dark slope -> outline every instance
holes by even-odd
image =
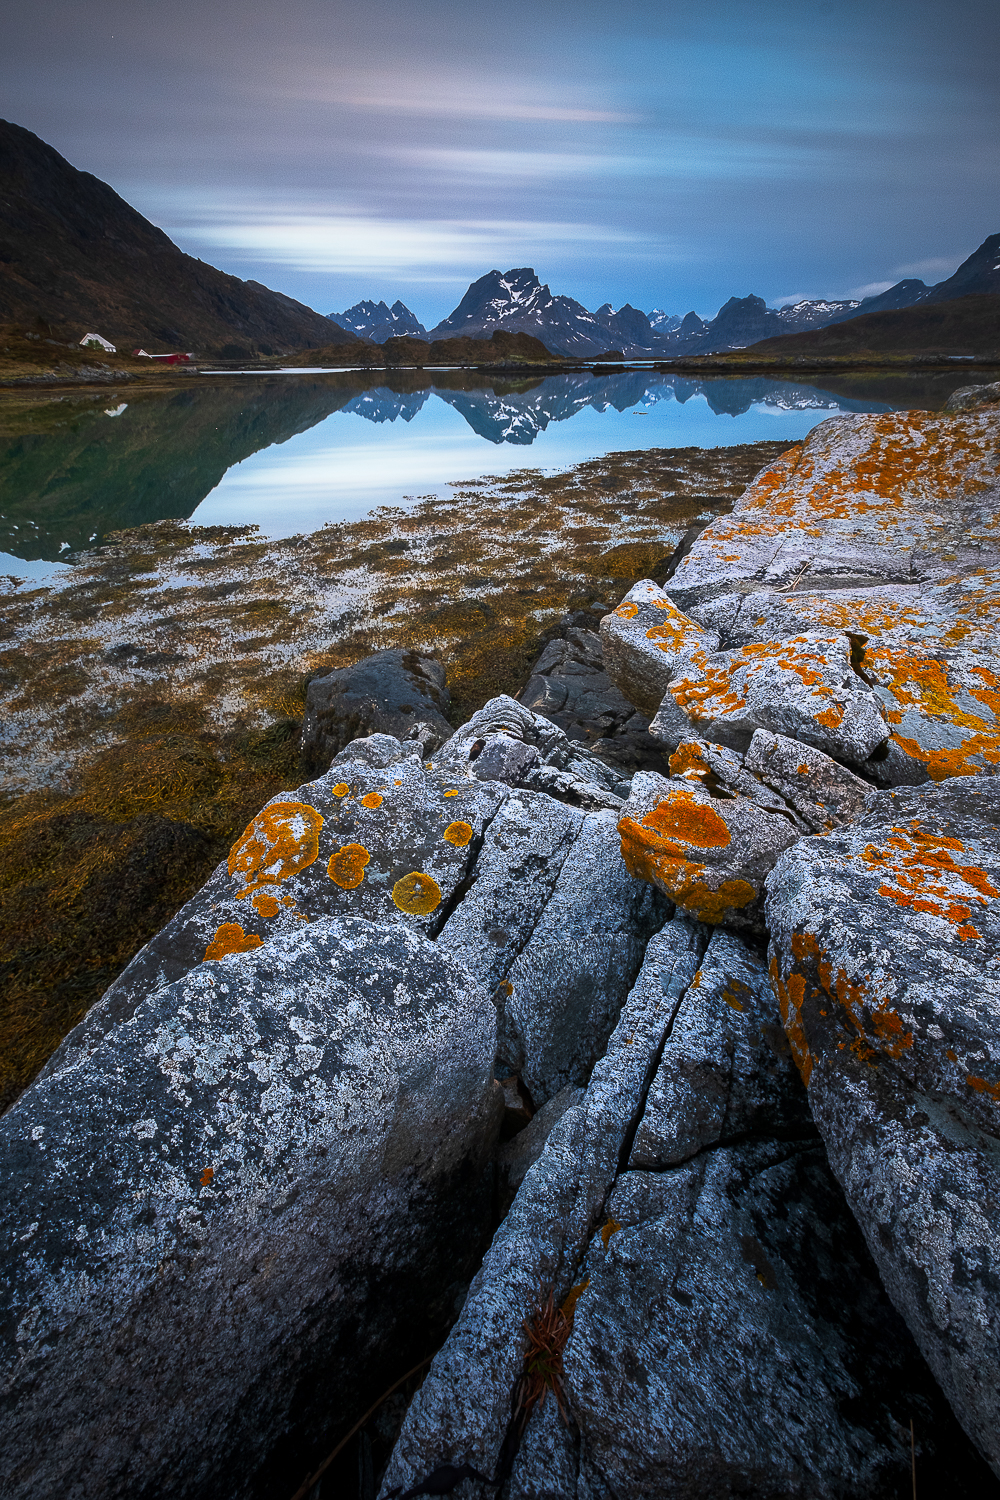
[[[931,305],[929,300],[901,310],[872,313],[814,331],[764,340],[753,344],[752,355],[828,355],[872,352],[941,355],[991,355],[1000,352],[1000,295],[973,295]]]
[[[67,333],[96,331],[125,349],[145,345],[154,353],[165,349],[218,349],[230,345],[276,353],[330,342],[333,324],[307,307],[252,281],[246,283],[185,254],[102,181],[76,169],[30,131],[0,120],[0,324],[32,323],[39,318]],[[351,339],[352,334],[338,331],[338,338]]]
[[[935,285],[930,291],[926,301],[939,303],[970,295],[1000,294],[1000,233],[988,237],[978,249],[964,262],[950,278]]]

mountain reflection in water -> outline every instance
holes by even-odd
[[[896,379],[890,392],[872,378],[838,382],[839,391],[765,378],[700,380],[636,369],[509,379],[473,371],[399,371],[287,377],[205,378],[170,393],[120,391],[100,398],[74,396],[0,413],[0,549],[22,560],[65,560],[75,551],[100,542],[110,533],[159,519],[189,519],[212,492],[244,494],[256,483],[261,513],[224,511],[227,522],[260,521],[266,530],[303,529],[342,518],[336,507],[358,473],[356,508],[403,498],[406,489],[429,481],[442,486],[479,463],[479,472],[496,472],[498,457],[475,445],[474,436],[495,448],[531,446],[552,426],[589,412],[557,446],[550,435],[539,442],[538,462],[566,467],[598,453],[652,446],[706,446],[788,436],[794,442],[825,416],[844,411],[886,411],[902,406],[939,406],[963,377],[955,375],[926,390]],[[384,428],[417,422],[413,439],[397,428],[391,433],[358,442],[358,429],[346,422],[327,423],[334,414],[356,416]],[[296,509],[296,484],[321,490],[326,509]],[[278,473],[259,460],[233,475],[234,466],[286,443],[290,447],[273,455]],[[714,418],[741,418],[740,431],[705,426]],[[639,408],[650,415],[650,423],[626,422]],[[471,433],[447,417],[439,402],[461,417]],[[680,406],[699,418],[690,432]],[[791,428],[781,424],[781,414],[797,416]],[[302,437],[326,422],[322,436]],[[449,421],[447,441],[438,432]]]

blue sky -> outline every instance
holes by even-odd
[[[709,0],[685,7],[666,0],[510,0],[498,7],[457,0],[382,0],[365,7],[333,0],[85,0],[38,0],[6,18],[1,72],[4,115],[41,135],[78,166],[108,181],[188,252],[329,312],[366,296],[404,299],[429,326],[451,310],[470,281],[490,269],[530,264],[551,287],[594,307],[605,301],[712,315],[728,296],[756,292],[772,303],[800,296],[866,294],[911,274],[939,281],[1000,225],[1000,153],[996,148],[1000,9],[993,0],[855,2],[851,0]]]

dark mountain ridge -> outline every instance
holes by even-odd
[[[360,337],[381,344],[391,337],[413,335],[421,338],[427,331],[414,314],[402,301],[397,299],[391,308],[383,300],[377,303],[370,300],[363,300],[342,313],[332,313],[327,316],[331,321]]]
[[[236,358],[254,351],[275,354],[329,343],[334,324],[311,309],[256,282],[240,280],[187,255],[101,180],[70,165],[60,154],[28,130],[0,120],[0,324],[29,323],[39,320],[77,337],[94,330],[121,347],[150,346],[150,350],[230,349]]]

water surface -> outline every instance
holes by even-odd
[[[839,380],[837,390],[763,377],[694,379],[644,369],[507,379],[470,371],[344,372],[330,375],[198,377],[182,390],[68,397],[0,416],[0,572],[37,574],[115,531],[163,518],[190,519],[200,525],[258,525],[266,536],[286,536],[361,517],[376,506],[405,504],[416,496],[445,492],[449,483],[531,467],[554,472],[614,451],[665,447],[716,447],[765,440],[801,440],[818,422],[841,412],[873,412],[940,403],[966,376]]]

